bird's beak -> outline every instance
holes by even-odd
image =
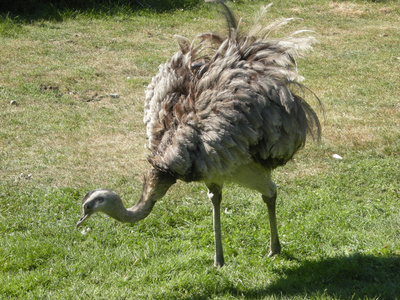
[[[76,226],[77,227],[78,227],[91,215],[88,213],[86,214],[84,213],[77,223]]]

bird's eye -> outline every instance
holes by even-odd
[[[103,197],[99,197],[98,196],[97,201],[100,203],[104,202],[104,198]]]

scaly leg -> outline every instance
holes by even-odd
[[[212,203],[213,207],[213,224],[215,244],[215,248],[214,267],[221,267],[224,265],[224,261],[222,243],[221,233],[220,214],[220,205],[222,198],[222,186],[215,184],[207,185],[208,189],[208,196]]]
[[[280,254],[281,248],[278,236],[276,217],[276,201],[277,195],[276,190],[272,197],[269,197],[264,195],[262,196],[263,200],[267,205],[270,225],[270,251],[268,257],[270,257],[276,254]]]

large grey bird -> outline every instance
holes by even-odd
[[[208,189],[208,196],[212,203],[215,244],[215,266],[220,267],[224,264],[221,236],[220,213],[221,193],[224,182],[232,182],[261,193],[263,201],[267,204],[270,226],[270,256],[280,253],[281,248],[278,236],[275,210],[277,193],[276,186],[271,179],[271,171],[289,161],[305,143],[307,134],[320,135],[320,124],[315,112],[296,91],[305,91],[304,86],[299,83],[302,79],[298,73],[295,59],[312,48],[313,37],[300,37],[297,32],[290,37],[282,39],[271,39],[268,34],[291,19],[281,19],[266,27],[255,26],[250,34],[240,34],[236,20],[229,9],[221,2],[225,10],[229,27],[229,34],[225,36],[213,33],[202,33],[192,42],[182,37],[177,37],[180,49],[168,62],[160,66],[159,71],[147,88],[144,113],[144,122],[147,129],[150,169],[146,174],[142,194],[139,201],[133,207],[126,209],[117,193],[111,190],[99,189],[87,193],[82,203],[82,216],[78,222],[77,227],[95,212],[102,212],[119,221],[134,223],[147,217],[155,204],[177,180],[204,182]]]

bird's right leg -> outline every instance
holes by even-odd
[[[269,218],[270,228],[270,251],[268,256],[270,257],[276,254],[280,254],[281,248],[278,236],[276,216],[276,201],[277,195],[276,188],[275,184],[271,181],[270,180],[271,188],[271,193],[268,193],[268,195],[264,195],[263,193],[262,197],[263,201],[267,204]]]
[[[213,207],[213,224],[215,244],[215,248],[214,267],[221,267],[224,265],[224,261],[222,243],[221,233],[220,214],[220,205],[222,198],[222,186],[215,184],[207,184],[208,192],[208,196],[212,203]]]

